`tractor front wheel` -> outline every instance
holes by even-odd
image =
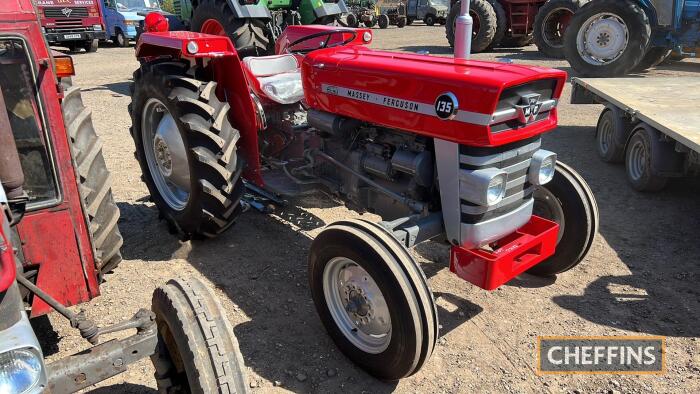
[[[158,334],[158,344],[155,352],[151,357],[156,370],[155,374],[159,391],[165,393],[248,393],[244,364],[238,343],[223,309],[214,295],[202,282],[196,279],[183,280],[170,280],[167,284],[156,289],[152,299],[152,309],[155,315]]]
[[[318,235],[311,245],[309,260],[309,281],[313,299],[318,313],[328,333],[342,352],[349,358],[372,375],[385,380],[397,380],[416,373],[432,354],[438,334],[438,322],[435,304],[424,274],[403,245],[381,227],[373,223],[359,220],[347,220],[331,224]]]
[[[69,138],[72,157],[77,171],[79,190],[89,225],[89,229],[95,250],[95,262],[100,278],[117,267],[122,260],[120,249],[123,243],[122,237],[118,228],[119,210],[114,200],[111,187],[112,178],[102,153],[102,143],[95,131],[91,117],[91,111],[84,106],[79,88],[72,85],[71,79],[63,78],[61,82],[64,92],[64,97],[61,104],[64,121]]]
[[[473,19],[473,28],[471,52],[474,53],[483,51],[490,47],[495,37],[498,23],[496,14],[493,5],[487,0],[472,0],[470,3],[470,14]],[[446,26],[446,36],[451,47],[454,47],[455,42],[456,24],[456,20],[460,13],[461,6],[461,2],[457,1],[451,7],[448,16]]]
[[[380,14],[378,18],[378,24],[381,30],[382,29],[386,29],[389,25],[390,24],[389,17],[385,14]]]
[[[530,269],[528,273],[540,276],[550,276],[565,272],[575,267],[584,259],[591,247],[599,224],[599,213],[597,204],[592,192],[586,182],[579,174],[566,164],[557,162],[554,178],[547,184],[538,188],[535,192],[534,214],[560,224],[556,250],[554,255]]]
[[[347,26],[354,28],[356,28],[359,26],[359,22],[357,17],[353,13],[349,13],[346,17],[346,22]]]
[[[403,28],[406,26],[407,22],[407,21],[406,17],[399,17],[397,21],[397,27],[399,28]]]
[[[226,0],[201,0],[194,10],[191,23],[193,31],[209,34],[227,36],[232,40],[240,58],[251,56],[260,56],[272,54],[274,44],[271,43],[270,34],[262,20],[250,18],[236,18]]]
[[[572,19],[574,14],[580,7],[579,0],[549,0],[539,9],[534,22],[534,40],[540,52],[545,55],[552,58],[560,59],[564,59],[564,34]]]
[[[129,107],[132,120],[131,134],[135,143],[136,155],[142,170],[143,178],[156,205],[173,230],[184,239],[195,237],[214,237],[230,227],[242,211],[240,201],[244,189],[240,175],[243,163],[238,158],[236,147],[240,134],[229,122],[229,104],[219,100],[216,94],[216,83],[199,81],[188,74],[189,65],[182,62],[161,62],[143,63],[134,74],[134,83],[132,87],[132,102]]]

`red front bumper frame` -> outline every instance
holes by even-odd
[[[530,221],[515,232],[491,244],[496,246],[491,250],[481,249],[467,249],[457,246],[452,246],[450,260],[450,270],[461,278],[475,285],[487,290],[493,290],[506,283],[515,277],[554,254],[556,246],[559,227],[557,223],[533,215]]]

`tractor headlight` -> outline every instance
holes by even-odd
[[[34,386],[39,380],[41,376],[42,366],[42,361],[38,353],[29,348],[17,349],[0,354],[0,393],[24,393]]]
[[[100,24],[96,24],[92,26],[93,30],[96,31],[102,31],[102,25]]]
[[[549,182],[553,179],[555,172],[557,156],[555,153],[544,150],[539,150],[533,155],[529,171],[529,182],[534,185],[543,185]]]
[[[501,169],[495,168],[487,168],[476,170],[462,170],[460,177],[460,198],[475,204],[486,206],[490,206],[498,204],[504,197],[506,192],[507,178],[507,173]]]

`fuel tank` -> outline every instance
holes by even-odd
[[[560,96],[567,76],[565,72],[553,69],[494,62],[456,60],[452,58],[372,50],[363,46],[330,48],[309,53],[302,62],[302,76],[306,104],[312,108],[353,118],[390,128],[394,128],[472,146],[497,146],[537,135],[555,128],[557,123],[556,103]]]

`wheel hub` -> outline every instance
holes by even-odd
[[[595,15],[583,24],[577,38],[577,46],[579,53],[585,61],[595,65],[602,65],[615,61],[620,57],[627,47],[629,42],[629,33],[625,22],[616,15],[607,13]]]
[[[160,136],[156,135],[154,142],[154,151],[157,163],[161,171],[166,177],[170,177],[172,174],[172,160],[171,156],[170,151],[164,139]]]

